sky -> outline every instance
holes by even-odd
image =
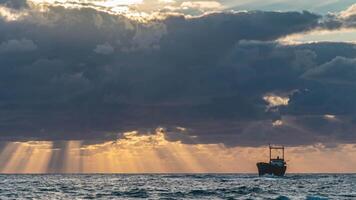
[[[268,0],[224,0],[220,1],[170,0],[0,0],[0,173],[45,173],[52,172],[75,173],[208,172],[256,172],[256,162],[268,159],[268,144],[285,145],[289,172],[307,173],[312,172],[356,172],[356,3],[350,0],[316,0],[312,1]]]

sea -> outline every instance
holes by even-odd
[[[313,200],[336,199],[356,199],[356,174],[289,174],[284,177],[280,177],[266,176],[260,177],[254,174],[46,174],[44,175],[0,175],[0,199],[46,199],[117,199],[163,199],[167,200],[182,199],[272,199],[280,200],[299,199]]]

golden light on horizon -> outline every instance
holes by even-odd
[[[168,141],[163,133],[158,132],[154,134],[142,135],[136,132],[129,132],[124,134],[123,138],[113,142],[112,141],[91,145],[84,145],[83,141],[70,141],[64,142],[59,147],[52,142],[38,142],[34,141],[26,142],[8,142],[0,153],[0,173],[232,173],[236,172],[243,173],[252,173],[256,172],[255,162],[260,161],[264,161],[268,159],[268,151],[266,147],[227,147],[221,144],[184,144],[180,141]],[[356,152],[356,145],[343,145],[336,147],[326,148],[322,145],[314,145],[312,146],[288,147],[286,153],[286,157],[288,164],[288,172],[302,172],[306,173],[315,172],[355,172],[356,158],[352,157]]]
[[[41,173],[46,172],[48,163],[52,155],[52,148],[53,142],[12,142],[7,144],[0,154],[0,162],[1,166],[0,169],[0,173]]]

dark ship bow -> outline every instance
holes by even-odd
[[[268,174],[268,175],[283,176],[284,176],[287,168],[286,163],[284,159],[284,147],[282,146],[273,146],[269,145],[269,159],[270,157],[269,163],[263,162],[258,162],[257,164],[258,172],[260,176]],[[278,156],[274,158],[272,158],[272,150],[282,150],[282,154],[281,157]]]
[[[257,165],[259,176],[262,176],[267,174],[270,175],[280,176],[284,176],[287,168],[286,166],[271,165],[270,163],[258,162]]]

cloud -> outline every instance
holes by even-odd
[[[28,15],[29,14],[25,11],[18,10],[7,6],[2,6],[4,5],[0,4],[0,18],[1,16],[2,20],[9,21],[15,21],[21,19],[22,19]]]
[[[340,11],[339,17],[343,19],[348,19],[356,17],[356,4],[355,4],[353,5],[352,5],[348,8],[345,10],[341,12]]]
[[[328,30],[322,29],[324,30],[316,29],[316,30],[305,33],[295,34],[289,35],[283,38],[280,38],[278,41],[282,43],[291,45],[296,44],[308,43],[325,42],[337,42],[354,43],[356,40],[356,29],[350,28],[343,28],[339,29]]]
[[[272,95],[267,95],[263,97],[264,100],[269,103],[269,107],[284,106],[288,105],[289,98],[288,97],[284,97],[271,94]]]
[[[310,78],[311,79],[325,81],[323,82],[329,81],[338,83],[343,84],[351,84],[355,83],[356,79],[356,59],[353,58],[337,57],[332,60],[316,68],[311,69],[306,72],[303,76],[306,78]]]
[[[22,52],[33,51],[37,49],[37,45],[31,40],[25,39],[15,40],[17,39],[13,39],[11,40],[5,41],[0,44],[0,53],[18,52]]]
[[[121,136],[120,132],[137,130],[140,135],[150,133],[158,127],[165,127],[169,140],[181,140],[187,143],[222,143],[228,145],[260,145],[272,142],[296,145],[319,142],[356,140],[352,133],[356,94],[353,84],[341,88],[338,82],[305,76],[313,71],[327,71],[325,66],[333,67],[338,55],[350,62],[356,54],[355,44],[341,43],[321,43],[294,45],[282,45],[275,41],[287,35],[309,31],[319,27],[321,16],[307,12],[266,12],[262,11],[217,13],[205,14],[198,17],[189,17],[182,15],[170,15],[150,21],[141,22],[131,18],[89,8],[71,9],[58,6],[40,10],[30,7],[17,10],[28,13],[26,17],[8,21],[6,17],[0,17],[1,47],[13,56],[1,56],[0,91],[0,136],[2,140],[112,140]],[[334,116],[341,121],[336,123],[325,119],[326,114]],[[324,131],[334,126],[338,127],[325,138]],[[342,73],[333,75],[332,80],[343,80]],[[324,126],[309,125],[311,115],[315,123]],[[25,38],[10,42],[13,38]],[[341,134],[343,126],[347,131]]]
[[[222,6],[219,2],[215,1],[184,1],[186,2],[182,2],[180,6],[184,8],[189,8],[206,9],[221,9],[222,7]]]
[[[98,53],[99,54],[108,55],[114,53],[114,49],[110,44],[106,43],[102,44],[97,45],[95,49],[94,48],[94,52]]]
[[[146,21],[149,19],[159,18],[163,18],[167,15],[175,14],[177,15],[186,14],[194,16],[202,15],[209,11],[221,11],[224,7],[217,1],[199,1],[195,0],[189,1],[176,0],[178,1],[170,0],[122,0],[118,1],[112,0],[89,0],[91,1],[75,0],[68,1],[66,0],[59,1],[47,0],[21,0],[26,2],[31,7],[36,7],[41,9],[46,8],[59,6],[74,9],[80,9],[87,8],[94,9],[101,12],[104,12],[115,15],[123,15],[129,18],[134,19],[141,21]]]
[[[338,13],[334,13],[327,15],[321,24],[321,28],[322,27],[326,29],[332,29],[330,30],[345,28],[355,28],[356,26],[356,4],[353,4],[345,10]]]
[[[237,1],[225,0],[221,0],[220,2],[230,9],[237,10],[273,10],[284,11],[307,10],[313,12],[319,13],[325,15],[332,13],[337,13],[344,10],[356,2],[352,0],[344,0],[340,1],[336,0],[312,0],[314,1],[304,0],[295,1],[291,0],[268,0],[264,1],[256,0],[241,0]]]
[[[22,8],[27,6],[27,1],[25,0],[0,0],[0,5],[5,5],[7,7],[17,9]]]

